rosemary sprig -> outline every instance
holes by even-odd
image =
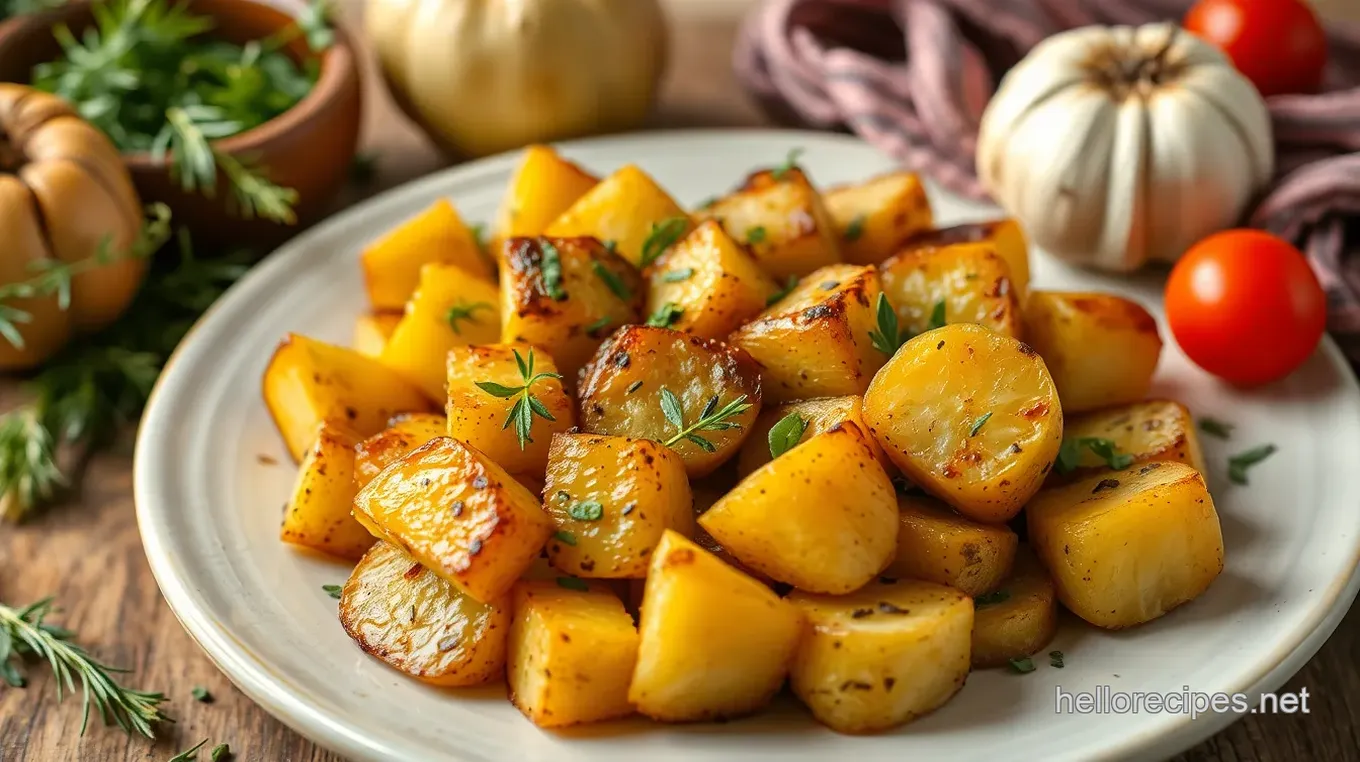
[[[478,323],[475,315],[478,310],[494,311],[494,306],[486,302],[477,302],[473,303],[461,302],[450,307],[446,314],[446,319],[455,334],[461,336],[460,322],[465,321],[474,324]]]
[[[521,450],[534,441],[531,437],[531,429],[535,415],[550,421],[556,420],[549,410],[532,392],[533,385],[542,380],[563,378],[560,374],[549,372],[535,373],[534,367],[535,359],[534,351],[529,349],[527,361],[516,348],[513,352],[519,372],[524,383],[516,388],[488,381],[477,382],[476,386],[492,396],[503,399],[516,398],[502,429],[514,426]]]
[[[743,394],[719,408],[719,398],[716,394],[708,401],[697,419],[693,423],[685,425],[683,404],[677,396],[664,386],[660,391],[660,405],[666,419],[677,429],[677,433],[662,443],[666,446],[672,447],[682,441],[688,441],[708,452],[716,452],[716,446],[707,438],[700,436],[698,432],[741,429],[741,425],[729,420],[739,416],[751,409],[753,405],[746,402],[747,396]]]
[[[127,671],[106,665],[93,658],[80,646],[69,641],[74,633],[43,621],[52,611],[52,598],[47,598],[17,610],[0,603],[0,676],[11,686],[22,687],[26,682],[16,666],[25,656],[47,661],[54,675],[58,703],[67,692],[74,693],[79,681],[83,703],[82,736],[88,724],[91,706],[98,710],[106,725],[117,725],[130,735],[134,733],[154,739],[154,725],[169,719],[160,712],[159,705],[166,700],[164,694],[141,691],[123,686],[114,679],[113,674]]]

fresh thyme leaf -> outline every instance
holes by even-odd
[[[22,685],[23,679],[17,668],[18,662],[27,657],[47,662],[53,674],[58,703],[68,693],[76,693],[76,684],[80,683],[83,711],[80,732],[82,736],[87,726],[92,706],[107,725],[116,725],[130,735],[135,733],[154,740],[154,725],[168,719],[160,712],[159,705],[166,700],[163,694],[131,689],[115,681],[112,675],[124,671],[99,662],[78,645],[70,641],[71,633],[59,627],[46,624],[44,620],[52,611],[53,599],[46,598],[19,610],[0,603],[0,651],[4,656],[3,660],[5,681],[12,685]]]
[[[682,404],[673,392],[663,387],[660,392],[660,404],[663,414],[667,421],[677,428],[682,429],[684,428]]]
[[[771,177],[777,181],[783,180],[788,173],[798,167],[798,160],[805,151],[803,148],[795,148],[789,151],[783,164],[775,168],[771,173]]]
[[[577,540],[574,534],[568,531],[560,530],[554,533],[553,537],[564,544],[573,547],[577,545]]]
[[[575,577],[558,577],[556,581],[559,587],[576,591],[589,592],[589,586],[587,582]]]
[[[760,244],[766,240],[767,236],[767,231],[765,227],[761,226],[755,226],[746,231],[746,243],[753,245]]]
[[[1205,416],[1199,419],[1199,428],[1206,433],[1219,438],[1226,439],[1230,438],[1234,428],[1233,424],[1226,423],[1210,417]]]
[[[1036,668],[1030,656],[1021,658],[1015,658],[1009,659],[1009,665],[1014,672],[1022,674],[1033,672]]]
[[[884,294],[880,292],[875,302],[876,322],[877,328],[869,333],[871,344],[875,349],[891,358],[908,337],[905,333],[899,330],[899,322],[895,311]]]
[[[661,277],[661,281],[669,283],[676,283],[685,281],[692,277],[695,272],[694,268],[682,268],[665,272]]]
[[[593,273],[620,299],[628,302],[633,296],[629,288],[618,275],[597,260],[592,262]]]
[[[975,596],[974,601],[975,606],[979,607],[997,604],[1005,601],[1010,598],[1010,593],[1002,588],[991,593]]]
[[[843,232],[843,239],[848,242],[853,242],[859,239],[863,235],[866,219],[865,215],[861,214],[854,217]]]
[[[321,588],[326,594],[335,599],[340,599],[343,591],[343,586],[336,584],[329,584],[321,586]]]
[[[710,441],[698,434],[704,431],[721,431],[741,428],[740,424],[730,420],[743,414],[752,408],[752,404],[747,402],[747,397],[744,393],[720,408],[717,397],[710,399],[699,417],[691,424],[685,426],[683,404],[675,394],[663,387],[660,391],[660,403],[663,413],[669,423],[677,428],[677,433],[662,443],[669,448],[682,441],[688,441],[708,452],[715,452],[717,447]]]
[[[946,326],[946,305],[943,299],[935,304],[928,323],[925,330],[928,331]]]
[[[571,506],[568,511],[568,514],[571,518],[582,521],[596,521],[601,519],[603,515],[603,505],[596,501],[584,501]]]
[[[786,297],[798,286],[799,280],[796,276],[790,275],[779,290],[769,296],[766,301],[766,307],[772,306]]]
[[[1052,667],[1061,669],[1065,667],[1064,654],[1061,650],[1049,651],[1050,663]]]
[[[1060,447],[1058,456],[1055,462],[1055,469],[1059,474],[1069,473],[1079,467],[1083,450],[1087,450],[1103,460],[1108,467],[1115,470],[1123,470],[1133,463],[1133,456],[1119,451],[1115,443],[1109,439],[1089,437],[1078,437],[1064,441]]]
[[[1265,460],[1278,450],[1274,444],[1265,444],[1237,454],[1228,459],[1229,473],[1230,480],[1235,484],[1248,485],[1247,470]]]
[[[975,421],[970,429],[969,436],[972,437],[976,437],[985,424],[992,416],[992,412],[987,412],[981,416]]]
[[[532,392],[532,387],[540,381],[550,379],[562,379],[560,374],[550,372],[534,373],[535,355],[533,348],[528,351],[527,358],[520,353],[518,349],[513,349],[513,355],[523,383],[520,387],[512,387],[489,381],[476,382],[476,386],[491,396],[504,399],[515,399],[501,430],[514,426],[521,451],[532,441],[531,433],[534,415],[550,421],[556,420],[548,409]]]
[[[647,318],[646,326],[667,328],[673,325],[683,315],[684,310],[673,302],[667,302],[660,307]]]
[[[475,324],[479,322],[474,316],[478,310],[494,311],[494,307],[491,303],[481,302],[471,303],[462,302],[449,308],[446,314],[446,319],[455,334],[461,336],[460,322],[465,321]]]
[[[669,248],[683,236],[689,225],[689,218],[682,216],[675,216],[653,224],[641,250],[639,269],[645,268],[655,262]]]
[[[767,437],[771,458],[777,458],[798,444],[807,429],[808,422],[796,413],[790,413],[779,421],[771,428]]]
[[[171,758],[168,762],[194,762],[197,758],[197,752],[208,743],[209,739],[205,738],[192,747],[181,752]]]
[[[215,700],[210,692],[205,688],[201,686],[195,686],[191,691],[192,697],[197,701],[203,703],[211,703]]]
[[[562,269],[559,250],[551,241],[545,238],[539,238],[539,245],[541,256],[540,268],[545,292],[552,300],[560,301],[564,300],[568,297],[562,289]]]

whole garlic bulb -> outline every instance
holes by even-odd
[[[1271,126],[1264,102],[1255,89],[1217,49],[1171,24],[1153,24],[1140,27],[1088,27],[1063,32],[1042,42],[1005,77],[983,115],[976,164],[981,182],[1008,213],[1019,219],[1035,244],[1069,261],[1111,271],[1131,271],[1150,261],[1174,261],[1199,238],[1237,223],[1254,194],[1272,178],[1274,159]]]
[[[634,127],[645,118],[665,65],[667,50],[666,20],[657,0],[368,0],[364,20],[386,78],[400,106],[439,143],[460,156],[481,156],[529,144]]]

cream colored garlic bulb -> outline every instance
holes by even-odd
[[[646,117],[668,54],[665,17],[657,0],[369,0],[365,8],[365,24],[387,81],[401,107],[442,145],[462,155],[481,156],[532,143],[634,127]]]
[[[1271,127],[1265,104],[1255,89],[1217,49],[1169,23],[1137,27],[1087,27],[1064,32],[1045,40],[1004,78],[982,119],[977,156],[978,175],[995,200],[1022,223],[1032,242],[1069,261],[1111,271],[1131,271],[1150,261],[1174,261],[1193,243],[1211,233],[1238,223],[1253,195],[1272,178],[1274,160]]]

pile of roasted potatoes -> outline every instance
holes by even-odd
[[[1201,595],[1223,568],[1222,537],[1190,415],[1178,402],[1146,398],[1161,349],[1156,323],[1143,307],[1115,295],[1031,290],[1025,235],[1010,219],[936,230],[922,182],[906,171],[820,191],[795,161],[757,172],[729,195],[688,211],[636,165],[599,179],[545,147],[531,147],[514,175],[488,242],[442,200],[367,247],[361,258],[370,304],[349,349],[295,334],[282,339],[262,380],[265,402],[300,470],[280,534],[287,543],[357,563],[339,599],[341,624],[361,649],[413,678],[448,687],[506,680],[510,700],[538,726],[558,727],[639,714],[670,723],[728,718],[758,711],[786,684],[820,722],[840,732],[865,733],[892,728],[941,706],[962,687],[971,669],[1025,664],[1053,637],[1060,604],[1093,626],[1117,630],[1147,622]]]

